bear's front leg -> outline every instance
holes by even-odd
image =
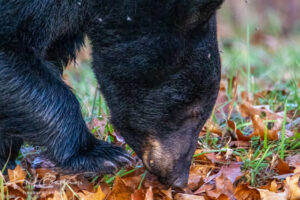
[[[119,147],[113,146],[103,141],[97,140],[89,131],[83,119],[79,103],[69,87],[64,83],[56,69],[57,67],[39,57],[34,53],[29,50],[25,52],[0,52],[0,133],[9,133],[10,136],[20,138],[29,143],[35,145],[44,146],[47,157],[51,160],[59,167],[72,172],[87,172],[114,173],[121,166],[130,162],[130,157]]]

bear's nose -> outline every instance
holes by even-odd
[[[173,188],[185,188],[187,186],[188,180],[188,175],[184,174],[181,175],[183,176],[178,177],[173,183],[173,185],[172,183]]]

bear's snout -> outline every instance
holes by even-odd
[[[157,176],[159,181],[163,184],[167,186],[171,186],[174,188],[182,188],[186,187],[188,181],[189,171],[189,165],[186,165],[186,162],[179,161],[181,160],[179,159],[174,159],[171,154],[165,151],[157,151],[155,150],[148,154],[144,154],[143,159],[143,161],[149,172]]]
[[[186,187],[188,180],[190,163],[196,146],[197,138],[196,138],[198,134],[192,134],[192,130],[186,127],[182,127],[183,129],[177,132],[172,133],[169,138],[152,138],[147,140],[147,148],[144,149],[142,157],[143,162],[149,172],[157,176],[159,181],[163,184],[167,186],[171,186],[174,188],[181,188]],[[194,132],[197,133],[197,131]]]

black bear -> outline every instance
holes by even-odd
[[[216,33],[215,11],[224,0],[64,0],[0,0],[0,170],[6,163],[8,168],[13,168],[19,150],[24,141],[33,145],[43,146],[46,154],[58,167],[75,172],[88,172],[113,173],[121,166],[130,162],[130,157],[120,148],[96,139],[89,131],[83,119],[78,101],[70,89],[63,81],[61,76],[66,63],[75,58],[76,52],[83,44],[85,34],[89,37],[93,48],[93,68],[111,112],[111,121],[115,128],[143,161],[148,170],[159,177],[160,182],[180,188],[186,184],[192,157],[196,147],[198,134],[213,108],[219,88],[220,74],[220,63]]]

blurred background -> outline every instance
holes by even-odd
[[[226,91],[230,91],[229,85],[239,72],[238,92],[246,91],[250,94],[268,90],[273,91],[284,91],[290,94],[294,107],[299,107],[300,103],[300,93],[299,95],[300,82],[300,0],[225,0],[224,4],[218,12],[218,29],[219,45],[222,61],[223,82],[227,82],[222,86],[227,87]],[[74,90],[82,104],[84,114],[87,118],[92,119],[94,107],[98,107],[108,115],[108,111],[102,98],[96,91],[97,84],[90,66],[91,65],[90,50],[88,46],[78,53],[78,58],[75,65],[71,63],[65,73],[65,79],[71,86]]]
[[[290,81],[292,78],[299,81],[300,75],[300,19],[300,1],[294,0],[227,0],[218,13],[218,19],[220,47],[222,53],[223,67],[223,72],[230,76],[237,71],[246,72],[243,67],[251,67],[251,84],[253,93],[259,87],[267,87],[271,86],[275,87],[278,81]],[[240,84],[244,85],[244,79]],[[256,86],[255,82],[259,83]]]
[[[275,36],[287,36],[293,34],[297,34],[297,27],[299,35],[300,17],[300,1],[296,0],[234,0],[226,0],[218,14],[219,16],[219,20],[221,27],[222,25],[229,26],[226,28],[235,29],[233,30],[239,33],[242,33],[242,29],[246,24],[250,24],[258,30],[262,30],[266,32]]]

